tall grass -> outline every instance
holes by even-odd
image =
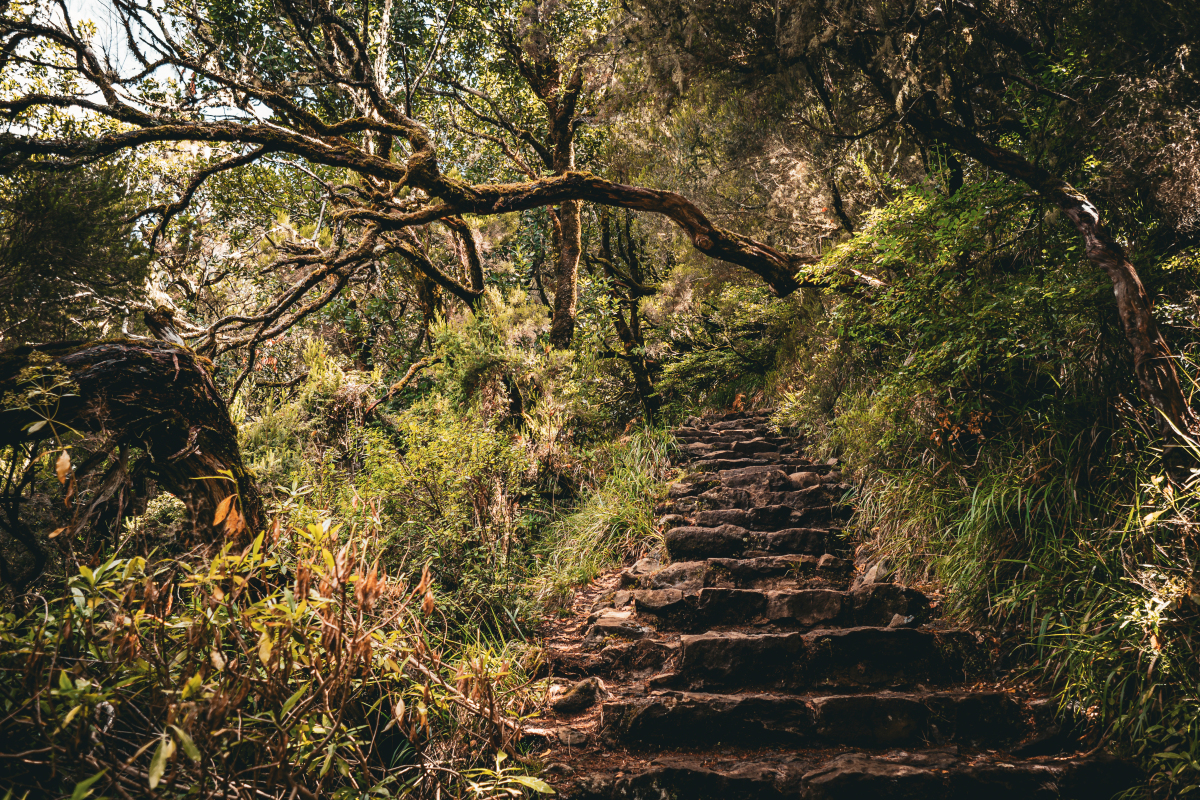
[[[1169,476],[1151,445],[1153,435],[1132,423],[1115,433],[1101,454],[1079,447],[1079,438],[1063,437],[1022,449],[1010,441],[994,441],[971,468],[946,469],[932,459],[917,459],[866,475],[856,524],[874,534],[868,545],[909,577],[935,581],[945,591],[947,612],[962,621],[991,628],[1010,644],[1002,663],[1018,675],[1034,676],[1054,691],[1060,703],[1088,715],[1111,748],[1140,760],[1149,777],[1145,795],[1156,797],[1188,796],[1200,792],[1200,589],[1194,573],[1195,531],[1200,524],[1200,485],[1195,477]],[[1089,474],[1103,476],[1090,484],[1081,477]]]
[[[588,583],[603,571],[624,559],[644,554],[662,540],[654,526],[653,507],[665,494],[666,482],[671,474],[670,454],[676,445],[666,428],[645,428],[604,446],[595,471],[603,476],[585,496],[577,509],[551,525],[540,546],[532,593],[543,605],[558,606],[568,598],[573,587]]]

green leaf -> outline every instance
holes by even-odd
[[[169,737],[164,734],[161,738],[152,759],[148,772],[148,785],[151,790],[156,789],[164,774],[169,759],[174,750],[174,746]]]
[[[324,777],[329,770],[333,762],[336,744],[330,744],[327,755],[319,772],[319,777]]]
[[[99,773],[76,784],[70,800],[82,800],[91,794],[91,786],[97,782],[108,770],[103,768]]]
[[[547,783],[537,778],[529,776],[512,776],[512,780],[536,792],[544,794],[554,794],[555,790]]]
[[[281,717],[286,716],[299,701],[307,691],[309,687],[309,684],[305,684],[284,702],[281,711]]]
[[[200,691],[202,684],[202,676],[198,670],[184,685],[181,695],[181,699],[186,701]]]
[[[177,726],[171,725],[176,737],[184,752],[194,763],[199,763],[201,759],[201,755],[193,740],[188,733]]]

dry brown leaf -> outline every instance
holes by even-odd
[[[65,527],[60,527],[48,534],[48,539],[53,539],[57,537],[68,529]]]
[[[231,509],[235,495],[229,495],[223,500],[219,504],[215,512],[213,522],[214,526],[221,524],[225,520]]]
[[[225,530],[227,536],[236,536],[245,528],[243,519],[237,509],[231,506],[229,509],[228,514],[225,520]]]
[[[71,460],[68,451],[64,449],[56,461],[56,473],[60,484],[65,484],[71,469]]]

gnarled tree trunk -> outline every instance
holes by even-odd
[[[14,445],[73,430],[104,435],[110,452],[122,448],[138,448],[145,452],[144,472],[185,504],[198,538],[213,539],[221,526],[229,533],[253,532],[262,526],[262,502],[256,487],[242,461],[235,427],[211,377],[209,363],[187,349],[165,341],[119,340],[87,343],[72,342],[16,349],[0,358],[0,387],[20,392],[30,375],[24,369],[52,370],[73,384],[53,406],[50,424],[35,426],[46,414],[44,409],[24,404],[10,405],[0,412],[0,446]],[[226,506],[239,512],[220,526],[214,525],[214,513],[230,495],[237,498]]]
[[[1181,436],[1194,435],[1198,426],[1196,414],[1187,403],[1170,350],[1158,329],[1153,313],[1153,305],[1136,270],[1121,247],[1105,229],[1098,211],[1082,193],[1017,153],[985,142],[970,132],[924,110],[914,110],[907,119],[910,125],[929,139],[943,143],[989,167],[1025,183],[1063,211],[1082,240],[1088,260],[1106,273],[1112,284],[1119,318],[1133,355],[1135,373],[1143,398],[1159,412],[1164,422],[1164,439],[1170,445],[1178,445]]]

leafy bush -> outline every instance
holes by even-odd
[[[0,749],[23,757],[6,765],[5,782],[17,797],[159,796],[222,797],[232,792],[271,797],[459,796],[472,784],[488,792],[547,791],[544,784],[510,769],[492,769],[497,753],[512,752],[513,722],[530,709],[529,696],[516,691],[524,679],[522,656],[455,644],[437,632],[438,606],[428,570],[416,585],[392,578],[365,557],[380,531],[333,524],[326,522],[284,531],[276,520],[277,542],[261,535],[241,553],[227,546],[212,559],[150,562],[143,558],[113,558],[93,568],[82,567],[64,595],[36,600],[25,614],[9,610],[0,617]]]
[[[111,166],[68,172],[18,171],[0,186],[0,332],[0,346],[6,348],[24,343],[91,337],[103,333],[111,321],[130,314],[124,305],[133,299],[147,275],[149,259],[127,219],[134,211],[138,197],[129,194],[120,167]]]
[[[263,482],[273,484],[278,511],[300,527],[319,522],[328,509],[353,525],[378,527],[382,532],[377,543],[384,564],[394,572],[414,576],[431,564],[438,584],[446,590],[452,617],[460,622],[487,618],[489,606],[513,610],[522,577],[519,556],[526,543],[517,540],[517,498],[532,469],[526,447],[509,431],[502,431],[436,393],[395,414],[384,414],[363,420],[371,389],[354,374],[343,371],[322,346],[312,345],[306,356],[308,376],[290,402],[267,402],[242,428],[243,451]],[[511,625],[501,613],[497,626]]]

